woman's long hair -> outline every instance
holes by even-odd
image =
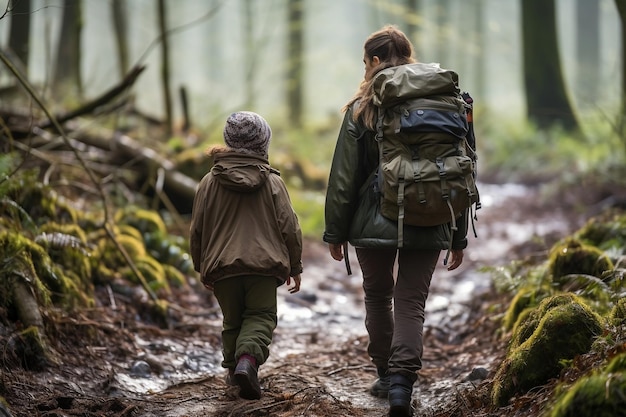
[[[372,102],[374,93],[373,88],[373,84],[374,76],[380,71],[387,68],[417,62],[413,57],[413,48],[411,43],[405,34],[393,25],[387,25],[378,31],[371,34],[364,43],[364,54],[371,60],[375,56],[379,58],[380,64],[365,73],[364,78],[355,94],[343,108],[343,112],[347,110],[354,104],[353,117],[354,121],[361,119],[367,128],[374,130],[376,122],[377,111]]]

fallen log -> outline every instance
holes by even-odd
[[[187,176],[177,171],[174,163],[154,150],[145,146],[129,136],[116,132],[109,137],[102,135],[86,134],[74,139],[84,144],[108,151],[115,155],[114,157],[122,163],[130,161],[147,169],[141,171],[147,174],[156,172],[162,169],[163,179],[163,191],[167,194],[175,194],[178,198],[177,205],[183,205],[192,204],[198,182],[194,179]],[[180,201],[181,198],[186,201]]]

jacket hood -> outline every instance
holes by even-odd
[[[228,149],[217,149],[210,152],[214,159],[214,165],[211,171],[213,175],[220,184],[228,189],[240,192],[253,192],[262,186],[267,180],[271,172],[273,171],[267,159],[259,155],[255,155],[246,153],[241,153]]]

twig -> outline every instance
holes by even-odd
[[[370,367],[370,365],[355,365],[351,366],[346,366],[327,372],[327,375],[330,376],[343,371],[346,370],[362,369]]]

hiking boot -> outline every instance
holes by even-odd
[[[372,385],[369,390],[369,393],[373,396],[379,398],[387,398],[389,390],[390,382],[390,377],[386,369],[378,369],[378,373],[379,377]]]
[[[411,401],[413,382],[410,378],[402,374],[395,373],[390,375],[390,383],[388,395],[388,399],[390,407],[389,410],[389,416],[398,417],[407,417],[412,415],[411,405]]]
[[[258,379],[256,361],[254,357],[244,354],[239,359],[234,372],[234,379],[236,383],[240,388],[239,396],[246,399],[255,400],[261,398],[261,388]]]

